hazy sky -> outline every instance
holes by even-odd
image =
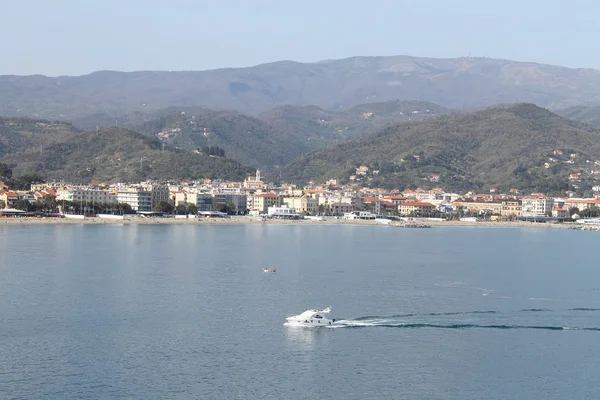
[[[286,59],[305,62],[362,55],[406,55],[438,57],[483,56],[600,69],[597,41],[600,36],[600,0],[594,0],[235,0],[0,0],[2,20],[0,24],[0,74],[80,75],[99,70],[195,70],[247,66]]]

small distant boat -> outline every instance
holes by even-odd
[[[275,273],[276,272],[276,268],[263,268],[263,272],[267,273],[267,272],[271,273]]]

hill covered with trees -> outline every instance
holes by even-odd
[[[197,107],[174,107],[155,111],[126,113],[118,116],[98,113],[73,120],[74,125],[84,129],[94,129],[98,127],[125,127],[159,139],[166,143],[179,148],[189,150],[217,147],[225,151],[228,156],[244,164],[268,169],[274,166],[284,165],[299,156],[324,147],[349,140],[375,131],[390,123],[403,121],[420,120],[447,113],[446,109],[432,103],[417,101],[392,101],[359,105],[348,110],[328,111],[315,106],[286,106],[273,109],[254,117],[234,111],[220,111]]]
[[[179,149],[166,145],[156,138],[148,137],[134,131],[118,128],[110,128],[89,132],[84,132],[73,129],[68,125],[43,121],[16,119],[2,119],[3,130],[0,139],[11,143],[0,159],[12,172],[12,176],[40,176],[46,179],[61,179],[77,182],[103,181],[108,182],[120,181],[124,182],[139,181],[147,179],[187,179],[216,178],[241,180],[253,171],[239,163],[222,156],[222,149],[212,148],[213,154],[206,154],[201,151],[193,152]],[[37,144],[43,141],[43,146]]]
[[[306,140],[312,140],[324,145],[342,142],[374,132],[391,123],[429,118],[448,113],[448,109],[432,103],[423,101],[404,101],[397,100],[393,101],[362,104],[348,109],[341,109],[334,111],[330,111],[314,106],[286,106],[275,108],[260,114],[258,118],[280,130]]]
[[[600,158],[600,128],[565,119],[547,110],[531,104],[492,107],[481,111],[448,115],[417,122],[409,122],[391,125],[376,133],[330,148],[317,151],[294,161],[277,173],[283,180],[291,182],[323,181],[334,177],[344,182],[354,182],[359,185],[408,188],[442,186],[449,190],[487,190],[493,188],[507,191],[512,188],[535,191],[561,192],[570,188],[589,188],[599,183],[600,167],[593,163]],[[369,169],[365,175],[357,174],[356,168],[365,165]]]

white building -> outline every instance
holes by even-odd
[[[365,220],[372,220],[376,219],[376,214],[370,213],[372,212],[360,211],[353,211],[355,212],[346,213],[343,215],[343,219],[348,220],[354,220],[358,219]]]
[[[56,190],[57,194],[56,201],[68,201],[83,202],[103,204],[114,203],[118,202],[116,192],[110,190],[106,190],[79,188],[72,188],[63,188]]]
[[[522,217],[548,217],[552,216],[552,212],[554,204],[554,199],[550,197],[544,196],[526,196],[522,198]]]
[[[117,190],[117,202],[122,203],[129,204],[134,211],[145,212],[152,211],[152,191],[146,190],[141,187],[128,187]]]
[[[272,218],[283,218],[292,219],[299,218],[302,216],[297,213],[295,208],[291,208],[284,205],[285,206],[272,206],[268,207],[267,212],[268,216]]]

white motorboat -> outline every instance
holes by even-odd
[[[335,319],[330,320],[324,315],[330,313],[332,307],[328,307],[323,310],[314,309],[310,309],[298,315],[287,317],[284,325],[289,326],[312,327],[327,327],[332,325],[335,321]]]
[[[276,272],[276,268],[263,268],[263,272],[267,273],[268,272],[272,273]]]

